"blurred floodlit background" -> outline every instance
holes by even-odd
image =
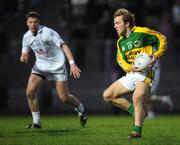
[[[34,61],[34,57],[32,52],[31,59],[27,65],[24,65],[19,62],[19,58],[21,53],[21,42],[23,34],[27,31],[25,16],[28,11],[34,10],[40,12],[41,16],[41,24],[48,26],[56,30],[61,36],[70,46],[76,58],[76,62],[82,70],[81,78],[77,80],[69,78],[69,85],[72,93],[76,95],[87,107],[89,113],[123,113],[110,105],[105,103],[102,98],[102,93],[109,84],[123,74],[122,70],[117,65],[115,61],[116,45],[117,36],[113,28],[113,20],[112,16],[115,10],[123,7],[128,9],[134,13],[136,17],[136,25],[141,26],[146,26],[161,32],[168,38],[168,47],[166,53],[161,60],[161,79],[158,91],[158,94],[163,95],[170,95],[174,103],[174,110],[170,112],[166,105],[159,104],[155,109],[158,113],[176,113],[180,112],[180,108],[179,104],[180,100],[180,76],[179,78],[180,64],[180,0],[1,0],[0,3],[0,114],[22,114],[29,111],[26,98],[25,91],[30,71]],[[53,83],[45,83],[39,93],[40,105],[42,112],[59,113],[71,113],[72,109],[58,101],[57,95]]]

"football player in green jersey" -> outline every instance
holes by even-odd
[[[126,73],[126,75],[117,80],[104,91],[103,96],[105,101],[114,105],[128,112],[133,116],[134,120],[132,131],[128,138],[142,138],[142,129],[145,117],[146,117],[146,110],[144,105],[146,97],[150,95],[151,88],[156,82],[154,76],[156,72],[155,66],[156,66],[159,59],[164,53],[166,48],[166,40],[165,36],[158,32],[150,29],[146,27],[137,27],[134,22],[135,18],[133,14],[124,8],[119,8],[114,14],[114,26],[119,36],[117,43],[117,61],[120,66]],[[134,59],[138,53],[145,53],[149,54],[152,58],[148,68],[146,71],[142,71],[137,68],[133,64]],[[122,96],[130,93],[133,93],[132,98],[132,103]]]

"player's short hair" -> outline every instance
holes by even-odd
[[[34,11],[31,11],[27,13],[26,16],[26,20],[30,17],[34,18],[38,18],[39,21],[40,17],[40,14],[38,12]]]
[[[129,22],[131,28],[132,27],[135,25],[135,18],[134,14],[133,14],[126,9],[125,8],[121,8],[117,10],[114,12],[113,18],[114,18],[118,16],[123,16],[123,21],[125,22]]]

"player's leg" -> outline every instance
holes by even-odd
[[[119,80],[118,80],[115,82],[106,89],[103,94],[103,97],[105,101],[112,104],[117,107],[129,112],[131,114],[135,113],[134,112],[134,110],[133,106],[127,99],[123,98],[122,99],[122,95],[124,95],[131,92],[130,90],[123,86]]]
[[[150,96],[147,97],[146,99],[147,99],[146,103],[147,113],[147,118],[148,118],[150,119],[155,117],[154,107],[155,103],[159,102],[157,100],[157,102],[152,99],[153,94],[156,94],[157,92],[160,80],[160,66],[158,61],[154,69],[154,73],[155,71],[154,76],[153,83],[151,89]]]
[[[62,102],[67,104],[70,105],[75,108],[75,109],[78,113],[80,118],[80,122],[83,127],[86,123],[87,119],[85,106],[73,95],[69,93],[69,88],[68,90],[67,82],[65,81],[56,81],[56,88],[59,98]]]
[[[147,114],[147,118],[151,118],[150,119],[155,117],[154,107],[155,103],[159,102],[157,100],[155,101],[151,98],[155,95],[152,94],[157,94],[157,92],[160,80],[160,75],[161,71],[160,68],[160,64],[161,63],[157,62],[154,67],[153,70],[154,68],[154,77],[151,89],[150,96],[147,97],[146,100],[147,98],[146,102]]]
[[[170,111],[172,111],[174,108],[173,102],[170,95],[155,95],[155,94],[151,96],[151,101],[155,103],[159,103],[166,104],[169,106]]]
[[[33,123],[27,126],[26,128],[41,128],[40,119],[40,115],[39,104],[37,94],[38,91],[43,82],[43,78],[40,76],[35,74],[31,74],[29,78],[28,84],[27,86],[26,93],[28,101],[29,107],[31,111],[33,119]]]
[[[150,96],[151,97],[148,96],[145,102],[145,104],[147,111],[147,118],[151,119],[155,117],[155,115],[153,107],[154,103],[152,102],[150,98],[152,97]]]
[[[145,96],[146,97],[148,96],[150,91],[150,87],[149,84],[147,84],[143,82],[138,82],[136,86],[135,90],[133,94],[133,98],[134,112],[135,116],[134,114],[134,125],[132,129],[132,134],[128,137],[130,138],[134,138],[141,137],[141,132],[144,121],[145,116],[146,112],[144,104],[145,100]]]

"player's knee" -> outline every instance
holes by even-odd
[[[107,92],[109,91],[104,91],[103,94],[103,98],[105,102],[109,102],[110,104],[111,100],[111,97],[109,93]]]
[[[61,98],[60,96],[60,101],[63,103],[67,103],[68,101],[68,97],[62,96]]]
[[[26,94],[29,99],[34,99],[35,98],[35,94],[34,91],[30,90],[26,90]]]
[[[143,100],[141,96],[139,95],[137,96],[136,96],[132,98],[133,102],[133,103],[136,107],[138,105],[142,105],[143,104]]]

